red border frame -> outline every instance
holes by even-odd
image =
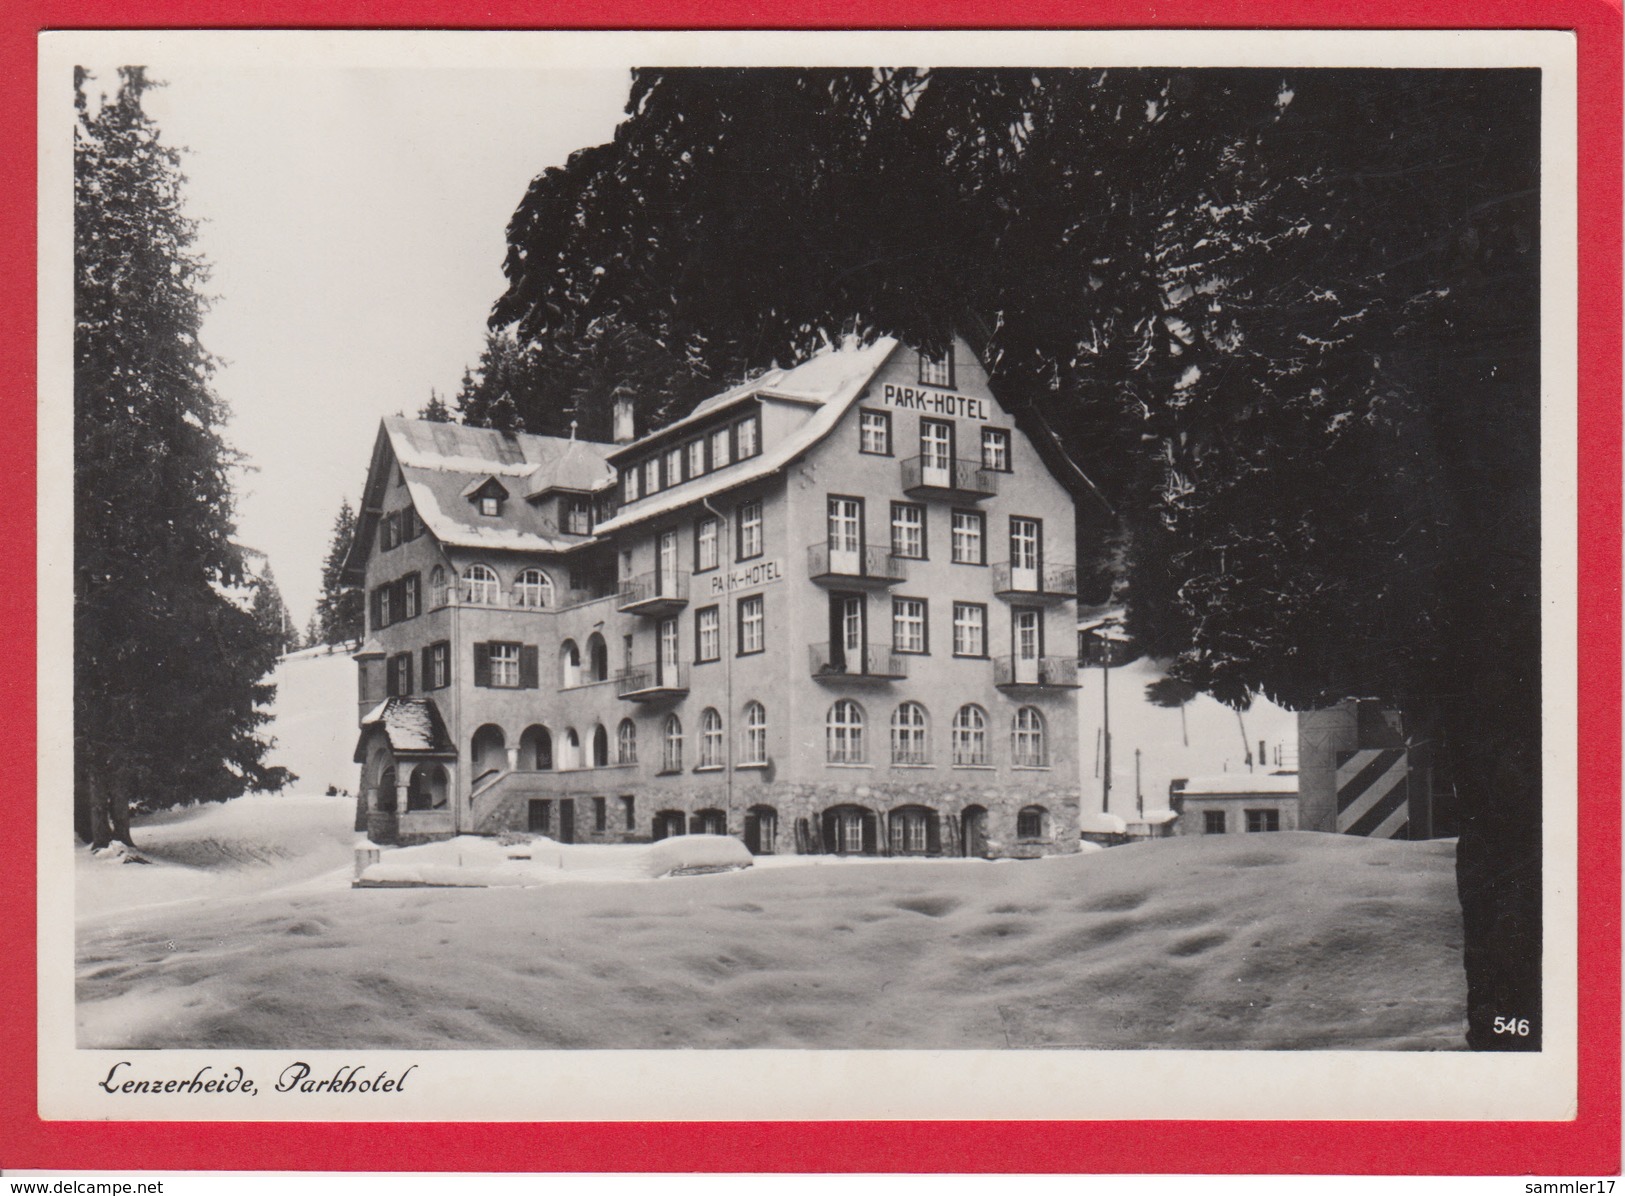
[[[1284,10],[1275,0],[1224,0],[1168,6],[1149,0],[1018,0],[995,10],[1002,28],[1540,28],[1573,30],[1578,37],[1579,233],[1580,735],[1579,1108],[1569,1122],[981,1122],[421,1124],[403,1136],[371,1124],[295,1123],[42,1122],[37,1115],[35,944],[34,836],[9,835],[0,898],[13,915],[0,921],[0,999],[9,1013],[0,1029],[0,1167],[50,1169],[193,1170],[197,1169],[677,1171],[945,1171],[1247,1173],[1614,1174],[1620,1163],[1621,12],[1605,0],[1312,0]],[[9,169],[0,178],[0,378],[4,379],[0,500],[11,550],[0,558],[0,621],[14,639],[0,666],[8,713],[0,730],[10,763],[9,808],[13,827],[32,828],[35,790],[35,442],[37,34],[49,28],[281,27],[520,28],[978,27],[994,24],[984,0],[906,0],[885,10],[853,0],[801,0],[769,9],[750,0],[663,0],[657,10],[637,1],[411,0],[384,8],[370,0],[142,0],[16,0],[0,17],[0,150]]]

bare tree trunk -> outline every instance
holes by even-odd
[[[134,847],[129,825],[129,799],[130,779],[128,773],[118,773],[108,788],[107,819],[110,827],[111,837],[130,847]]]

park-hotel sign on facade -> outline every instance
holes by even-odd
[[[358,821],[380,843],[526,831],[572,842],[636,842],[696,831],[740,836],[753,851],[1029,857],[1077,850],[1079,790],[1076,707],[1074,521],[1071,498],[992,394],[980,364],[962,340],[941,360],[885,340],[828,351],[703,402],[686,418],[635,439],[618,411],[619,443],[605,444],[386,419],[375,446],[359,535],[347,567],[369,590],[368,640],[358,655],[361,787]]]

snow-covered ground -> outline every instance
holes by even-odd
[[[717,1047],[933,1048],[1044,1047],[1457,1048],[1464,994],[1452,843],[1391,843],[1312,833],[1174,839],[1037,861],[867,861],[828,866],[818,857],[782,857],[719,875],[481,888],[352,888],[350,805],[344,798],[270,796],[164,816],[136,830],[150,865],[114,864],[79,848],[78,1040],[81,1047],[412,1048]]]
[[[357,717],[356,665],[345,648],[334,651],[317,647],[286,656],[270,678],[277,686],[272,719],[265,731],[276,742],[266,761],[289,768],[299,779],[296,786],[299,792],[323,793],[329,786],[353,793],[358,783],[359,767],[352,760],[358,734]]]

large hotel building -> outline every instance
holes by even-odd
[[[1079,841],[1073,500],[991,394],[984,371],[963,341],[935,360],[889,340],[829,351],[706,400],[685,418],[634,440],[629,405],[616,410],[616,445],[392,418],[382,422],[347,571],[367,592],[367,637],[359,653],[361,822],[376,842],[407,843],[465,833],[535,832],[568,842],[627,842],[698,832],[738,835],[753,852],[1031,856],[1076,850]]]

